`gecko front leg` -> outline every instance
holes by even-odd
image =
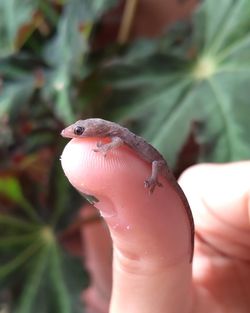
[[[162,187],[162,185],[158,180],[158,175],[161,170],[162,167],[165,166],[165,162],[160,160],[156,160],[152,162],[152,172],[150,177],[144,181],[144,186],[149,189],[149,190],[151,194],[154,190],[156,186]],[[124,142],[121,138],[116,136],[117,137],[111,137],[111,142],[107,143],[103,143],[99,142],[97,144],[97,148],[92,150],[95,152],[101,152],[106,158],[107,153],[111,150],[116,148],[123,144]]]
[[[99,152],[103,153],[104,156],[106,156],[108,152],[109,151],[118,147],[124,143],[122,139],[119,137],[111,137],[111,142],[109,143],[104,143],[98,142],[97,144],[97,148],[92,150],[95,152]]]
[[[144,181],[144,186],[149,189],[149,190],[151,194],[154,190],[156,186],[162,187],[162,185],[158,180],[158,175],[162,167],[165,166],[165,162],[160,160],[158,161],[156,160],[152,162],[152,172],[150,177]]]

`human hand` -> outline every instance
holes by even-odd
[[[62,158],[62,165],[67,176],[73,185],[81,191],[93,195],[100,200],[96,205],[101,211],[111,233],[113,248],[113,288],[109,313],[129,313],[201,312],[249,312],[250,306],[248,299],[250,293],[247,287],[250,281],[249,258],[250,260],[249,239],[248,178],[250,173],[250,164],[246,162],[222,166],[204,165],[191,168],[181,177],[181,182],[190,201],[194,214],[197,234],[192,276],[189,260],[190,244],[190,232],[184,212],[177,199],[166,196],[167,182],[164,188],[159,188],[150,196],[143,186],[143,181],[150,171],[149,166],[124,147],[111,151],[107,157],[92,151],[97,142],[93,139],[73,139],[65,148]],[[96,312],[108,312],[108,302],[111,282],[107,274],[96,278],[95,284],[100,285],[92,299],[96,298]],[[108,249],[111,243],[104,228],[97,228],[92,234],[92,239],[99,231]],[[96,259],[95,267],[91,270],[102,272]],[[98,296],[98,292],[102,294],[106,293],[106,297]],[[232,171],[232,179],[229,178]]]

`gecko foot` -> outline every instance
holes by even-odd
[[[162,187],[163,186],[158,180],[151,177],[148,178],[148,179],[144,181],[144,184],[145,188],[148,188],[150,192],[150,193],[154,193],[153,192],[156,186]]]
[[[108,151],[112,149],[111,148],[109,144],[105,144],[101,142],[97,142],[96,148],[92,150],[95,152],[99,152],[102,153],[105,158],[106,156]]]
[[[96,145],[98,149],[99,148],[100,148],[104,146],[105,144],[99,141],[98,141]]]
[[[120,146],[123,142],[121,138],[117,137],[112,137],[111,140],[111,142],[107,143],[97,142],[96,149],[93,149],[94,152],[101,152],[106,158],[107,153],[111,150]]]

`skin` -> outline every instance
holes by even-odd
[[[190,168],[181,178],[180,183],[187,195],[192,208],[196,225],[196,242],[192,271],[189,261],[188,249],[189,243],[189,230],[183,218],[183,209],[175,198],[175,194],[169,194],[168,182],[163,181],[164,188],[157,188],[145,203],[145,191],[141,183],[150,168],[130,150],[123,146],[109,152],[105,160],[100,153],[94,153],[93,150],[96,146],[97,138],[72,139],[64,149],[61,160],[64,171],[72,185],[82,192],[95,195],[100,200],[96,205],[107,223],[84,225],[82,231],[84,238],[84,259],[89,266],[93,284],[84,294],[85,303],[88,308],[87,313],[150,313],[154,312],[159,313],[245,313],[250,312],[250,267],[249,186],[250,162],[244,162],[221,165],[204,164]],[[93,207],[84,207],[84,214],[88,213],[86,209],[94,211]],[[111,260],[111,247],[113,251],[113,260]],[[110,275],[112,267],[113,275],[112,281]],[[128,230],[127,225],[131,226]]]
[[[105,143],[98,142],[97,147],[93,150],[96,152],[100,152],[104,154],[104,157],[110,151],[124,144],[134,151],[141,159],[151,164],[152,168],[151,176],[144,181],[144,186],[149,189],[152,194],[156,186],[162,187],[163,186],[158,177],[161,176],[167,180],[172,188],[177,194],[182,202],[183,207],[187,215],[190,226],[190,262],[192,261],[194,245],[194,224],[192,214],[187,200],[182,190],[176,181],[163,156],[152,146],[141,137],[136,135],[126,128],[119,125],[120,124],[97,118],[90,118],[92,119],[80,120],[64,129],[61,133],[62,136],[68,138],[107,138],[111,139],[111,142]]]
[[[98,141],[105,143],[107,139],[90,137],[91,138],[74,138],[67,144],[61,157],[62,167],[71,184],[83,193],[92,195],[100,201],[94,204],[100,211],[107,224],[111,234],[113,250],[113,266],[112,293],[109,312],[116,313],[150,313],[154,312],[161,313],[166,313],[166,308],[171,307],[175,308],[174,312],[185,312],[192,304],[190,249],[190,227],[181,199],[168,180],[162,179],[163,188],[156,188],[152,194],[146,192],[143,182],[150,172],[150,164],[138,157],[132,149],[124,145],[110,151],[104,159],[102,153],[94,153]],[[101,298],[106,298],[107,294],[102,288],[103,284],[98,284],[96,293],[89,293],[89,297],[99,294]],[[93,265],[93,261],[87,263]],[[174,294],[171,290],[175,290]]]

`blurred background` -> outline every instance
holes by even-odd
[[[67,141],[59,136],[63,128],[76,120],[91,117],[100,117],[118,122],[144,137],[164,155],[177,177],[186,167],[199,162],[228,162],[250,158],[250,0],[166,0],[97,0],[1,0],[0,5],[0,313],[14,313],[84,312],[84,306],[80,298],[81,291],[91,283],[82,258],[84,247],[81,241],[80,230],[94,221],[95,217],[87,217],[79,212],[85,201],[70,185],[64,175],[60,165],[60,155]]]

